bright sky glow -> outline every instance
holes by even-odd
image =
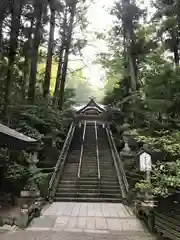
[[[96,54],[102,52],[108,51],[107,47],[106,42],[102,40],[97,40],[95,36],[93,36],[94,37],[90,40],[92,45],[93,46],[87,46],[84,50],[84,56],[86,56],[87,62],[89,66],[89,67],[84,70],[84,72],[91,83],[93,85],[96,87],[102,87],[103,85],[103,80],[105,76],[105,73],[101,66],[96,64],[96,65],[91,63],[95,60],[96,60]],[[90,23],[88,27],[88,31],[90,32],[90,36],[92,37],[91,31],[92,32],[102,32],[106,29],[107,30],[111,28],[112,24],[112,16],[108,13],[108,9],[112,6],[114,1],[104,0],[96,0],[96,3],[91,6],[88,12],[88,18]]]
[[[93,86],[99,88],[99,87],[103,87],[103,82],[101,81],[105,78],[105,73],[101,66],[96,64],[93,64],[93,61],[96,60],[96,54],[107,51],[107,46],[105,41],[96,39],[95,33],[99,32],[99,33],[103,32],[104,29],[109,30],[112,25],[112,16],[108,13],[108,9],[112,6],[114,1],[112,0],[96,0],[95,4],[91,4],[88,10],[88,14],[87,15],[89,23],[86,36],[87,36],[88,42],[87,46],[83,49],[82,54],[83,52],[83,61],[79,62],[80,61],[76,61],[70,62],[70,67],[75,68],[77,68],[77,65],[83,66],[86,65],[86,66],[83,71],[86,78]]]
[[[84,74],[86,78],[95,88],[103,87],[103,81],[102,81],[105,77],[105,73],[101,66],[96,64],[93,64],[93,61],[96,60],[96,54],[103,52],[107,52],[108,51],[106,42],[102,40],[97,40],[95,36],[95,32],[103,32],[103,29],[104,30],[108,31],[111,27],[113,23],[113,17],[109,14],[108,10],[112,7],[115,1],[116,0],[96,0],[95,4],[91,4],[90,8],[88,10],[88,14],[87,16],[90,23],[87,30],[88,44],[83,51],[83,64],[81,61],[81,66],[85,64],[86,66],[84,69]],[[144,0],[146,1],[139,0],[139,2],[140,6],[144,7],[148,7],[148,11],[151,12],[150,5],[150,0]],[[77,67],[77,63],[76,61],[73,63],[71,63],[71,66]]]

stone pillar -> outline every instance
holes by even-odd
[[[129,145],[129,136],[131,136],[130,131],[130,125],[129,125],[126,120],[121,129],[122,132],[123,130],[122,136],[121,134],[124,144],[124,148],[121,150],[120,155],[120,156],[122,160],[124,169],[126,175],[126,177],[128,172],[132,172],[133,169],[135,164],[136,164],[135,157]],[[130,190],[127,194],[127,202],[130,203],[133,201],[134,196],[133,195],[133,191],[132,193],[131,188],[133,185],[133,180],[131,178],[127,178],[129,185],[129,190]]]
[[[123,161],[123,165],[125,169],[126,172],[128,168],[130,170],[131,170],[133,165],[135,164],[135,161],[134,156],[127,142],[125,142],[125,145],[123,149],[121,150],[120,155]]]
[[[126,122],[125,122],[122,127],[123,131],[122,136],[124,144],[124,148],[121,150],[120,155],[123,162],[123,164],[125,172],[129,172],[129,171],[131,172],[134,167],[135,163],[136,165],[135,157],[129,146],[128,139],[129,141],[129,136],[131,136],[129,128],[131,126]]]
[[[17,220],[16,225],[20,227],[21,228],[26,228],[28,224],[29,220],[29,206],[26,204],[25,204],[21,207],[19,219]]]
[[[36,181],[35,176],[39,171],[36,165],[39,161],[37,157],[37,153],[30,153],[27,161],[29,164],[29,165],[28,169],[31,176],[31,177],[28,182],[28,183],[21,192],[19,201],[20,205],[30,202],[34,199],[34,200],[40,197],[40,192],[37,185]]]

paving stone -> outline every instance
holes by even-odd
[[[64,229],[65,232],[76,232],[77,233],[78,232],[83,233],[84,231],[84,229],[78,228],[74,228],[70,229]]]
[[[24,231],[20,231],[16,227],[16,229],[0,233],[0,240],[70,240],[155,240],[155,238],[149,234],[147,230],[141,222],[132,214],[131,209],[129,209],[122,204],[106,203],[73,203],[69,202],[67,203],[63,202],[59,203],[57,202],[45,207],[42,216],[33,220],[30,226]]]
[[[67,228],[73,229],[71,228],[77,228],[78,224],[78,218],[76,217],[69,217],[68,220],[67,224]]]
[[[86,229],[85,231],[86,233],[99,234],[109,234],[109,231],[107,230],[101,230],[93,229],[95,230]]]
[[[104,218],[97,218],[97,216],[95,220],[96,222],[96,229],[106,229],[107,230],[108,229],[106,219]]]
[[[94,217],[95,216],[94,203],[89,204],[88,202],[87,212],[87,216],[90,217]]]
[[[56,210],[56,215],[60,216],[64,216],[64,211],[65,211],[67,207],[67,203],[62,202],[61,204],[55,206]]]
[[[79,214],[80,217],[87,216],[87,210],[88,204],[86,203],[81,203]]]
[[[102,208],[101,207],[101,203],[96,203],[94,204],[95,216],[99,217],[103,217]]]
[[[81,229],[82,227],[82,229],[86,229],[87,227],[87,221],[85,217],[78,217],[78,226],[77,227]]]
[[[94,217],[87,217],[86,222],[87,220],[87,229],[96,229],[96,221],[95,223],[96,218]]]
[[[111,216],[109,210],[108,204],[104,203],[101,204],[102,213],[104,217],[110,217]]]
[[[25,231],[50,231],[51,229],[52,228],[42,227],[28,227],[28,229],[27,227]]]
[[[107,219],[108,229],[111,230],[117,230],[121,231],[122,230],[121,223],[119,219],[115,219],[107,218],[106,221]]]
[[[131,231],[132,229],[128,220],[122,219],[124,220],[120,220],[120,224],[121,224],[122,231]]]
[[[128,219],[128,223],[130,226],[130,230],[133,231],[131,230],[138,231],[145,231],[145,229],[141,222],[137,219]]]
[[[74,206],[74,207],[71,213],[71,216],[79,216],[80,208],[81,205],[78,203],[77,202]]]
[[[55,223],[55,222],[57,218],[56,216],[41,216],[41,217],[33,219],[33,221],[32,221],[30,226],[33,227],[37,227],[48,228],[52,228]]]
[[[145,236],[127,235],[113,235],[109,232],[105,230],[85,230],[84,232],[78,231],[73,231],[75,230],[71,228],[69,232],[65,231],[60,233],[59,231],[35,231],[33,232],[19,231],[15,233],[11,234],[7,234],[1,237],[1,240],[51,240],[155,240],[155,238],[150,236],[144,235]]]
[[[54,228],[58,228],[63,229],[67,226],[68,220],[69,217],[65,216],[63,217],[59,217],[57,218],[53,227]]]
[[[73,209],[75,205],[75,203],[67,203],[65,207],[64,206],[63,215],[66,216],[71,216]]]

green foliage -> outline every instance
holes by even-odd
[[[173,191],[175,192],[175,191],[179,189],[180,185],[180,160],[176,160],[175,162],[171,162],[165,163],[157,162],[157,164],[153,169],[153,177],[152,175],[153,181],[152,190],[155,196],[163,196],[165,197]]]
[[[148,189],[149,187],[149,185],[147,181],[145,180],[141,180],[141,181],[136,183],[135,186],[136,189]]]
[[[3,183],[3,188],[2,190],[7,193],[11,193],[15,196],[19,196],[20,191],[22,190],[27,183],[29,178],[30,178],[30,175],[28,171],[27,166],[23,165],[26,163],[20,163],[22,164],[17,163],[14,159],[14,161],[5,165],[6,167],[5,169]],[[3,163],[5,164],[5,162]]]
[[[133,130],[132,133],[135,138],[136,139],[145,143],[148,144],[149,148],[153,151],[157,152],[162,151],[167,154],[167,156],[171,159],[166,159],[169,161],[175,159],[175,160],[180,157],[180,131],[176,130],[172,131],[167,130],[162,131],[158,131],[154,132],[154,136],[148,135],[148,133],[147,131],[145,136],[142,132],[138,132],[137,130]]]
[[[152,179],[151,185],[151,189],[149,189],[149,186],[147,181],[146,180],[142,180],[136,183],[135,186],[136,189],[147,190],[152,193],[155,197],[166,197],[172,193],[177,191],[180,187],[180,160],[176,160],[175,162],[169,162],[163,163],[159,161],[157,161],[156,165],[153,166],[151,179]]]
[[[2,183],[4,192],[10,192],[17,196],[26,183],[34,177],[42,185],[47,189],[47,182],[49,179],[49,173],[44,173],[41,168],[46,167],[53,168],[56,162],[73,118],[73,111],[72,107],[75,103],[75,91],[71,89],[60,91],[60,86],[58,86],[57,96],[57,103],[62,95],[63,97],[63,105],[60,112],[60,104],[53,104],[53,95],[56,83],[58,60],[61,59],[60,52],[62,52],[62,70],[58,80],[67,74],[70,70],[65,66],[68,61],[69,56],[65,56],[65,52],[69,46],[70,48],[67,55],[72,54],[77,55],[86,46],[86,39],[77,39],[70,36],[75,32],[74,27],[78,26],[78,31],[84,31],[88,24],[85,13],[88,7],[85,1],[78,1],[76,10],[73,17],[72,5],[65,1],[57,0],[49,1],[45,0],[25,1],[27,0],[3,1],[0,8],[0,108],[0,121],[19,132],[36,139],[41,143],[41,148],[38,153],[39,160],[37,173],[29,175],[27,162],[28,156],[27,152],[21,151],[22,152],[6,149],[0,149],[0,157],[2,165]],[[86,82],[82,81],[82,86],[77,93],[78,97],[85,93],[86,89],[89,94],[90,88]],[[55,32],[59,34],[57,39],[53,30],[53,23],[56,29]],[[71,18],[75,18],[74,24],[70,27]],[[79,81],[74,88],[78,88]],[[77,71],[80,76],[82,71]],[[47,27],[50,23],[50,29]],[[45,72],[47,76],[45,79]]]
[[[14,108],[13,107],[11,119],[12,123],[16,123],[16,130],[17,130],[32,137],[40,139],[44,136],[48,134],[52,134],[64,133],[65,128],[69,125],[72,119],[72,113],[71,111],[67,109],[62,112],[58,111],[57,109],[53,109],[51,106],[47,106],[47,105],[42,103],[38,105],[21,105]]]
[[[106,92],[104,100],[105,103],[117,108],[121,110],[121,118],[115,119],[118,125],[122,124],[122,118],[125,117],[135,130],[131,133],[140,144],[146,143],[153,154],[160,153],[164,156],[164,162],[158,163],[154,166],[153,173],[153,182],[152,189],[154,194],[165,196],[169,194],[171,188],[175,189],[179,188],[179,178],[180,140],[180,133],[179,129],[180,123],[180,70],[179,66],[180,30],[180,16],[179,12],[180,6],[180,2],[176,0],[172,1],[154,0],[153,4],[155,11],[151,19],[147,11],[139,8],[138,1],[132,1],[118,0],[112,8],[111,14],[114,18],[113,26],[109,33],[101,36],[107,40],[109,49],[108,54],[103,53],[98,56],[98,62],[102,65],[106,72]],[[147,183],[142,181],[136,184],[136,188],[147,188]]]

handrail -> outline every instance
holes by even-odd
[[[81,147],[80,157],[78,171],[78,178],[80,178],[81,170],[82,160],[84,148],[84,143],[86,131],[86,122],[85,120],[84,126],[83,135]]]
[[[110,135],[106,127],[106,132],[108,139],[108,140],[110,147],[112,155],[112,156],[116,170],[119,183],[122,194],[122,197],[125,198],[126,198],[126,194],[122,185],[123,185],[122,182],[122,178],[121,178],[119,169],[116,159],[112,144],[110,137]]]
[[[61,166],[66,158],[68,153],[69,149],[71,143],[75,128],[75,123],[73,122],[70,127],[65,141],[61,152],[55,167],[55,169],[54,173],[53,173],[49,183],[49,189],[48,187],[49,195],[52,195],[50,194],[54,185],[55,180],[57,176],[57,174],[61,168]]]
[[[123,189],[121,185],[121,184],[120,185],[123,196],[125,198],[127,197],[128,189],[129,191],[129,186],[124,170],[123,165],[117,150],[112,134],[111,130],[108,128],[106,128],[106,132],[108,137],[109,142],[112,154],[116,169],[119,173],[120,170],[120,175],[118,177],[120,183],[122,183],[123,183]]]
[[[117,158],[119,165],[123,180],[126,191],[127,193],[129,189],[129,186],[126,176],[123,165],[122,161],[117,150],[114,140],[111,130],[108,128],[108,133],[109,131],[111,141],[115,152],[115,154]]]
[[[127,193],[129,189],[129,186],[126,175],[124,169],[122,161],[117,150],[117,147],[116,147],[112,133],[110,129],[108,129],[112,143],[114,150],[115,150],[115,154],[117,158],[120,168],[120,169],[122,176],[124,184],[126,191]]]
[[[95,120],[95,131],[96,143],[96,147],[97,161],[98,175],[99,182],[101,177],[100,174],[101,176],[100,171],[100,167],[99,154],[98,139],[97,128],[97,124]]]

